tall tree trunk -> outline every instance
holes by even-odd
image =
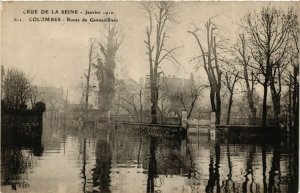
[[[274,114],[274,118],[277,122],[277,124],[279,124],[280,114],[281,109],[280,106],[280,93],[277,92],[275,86],[274,80],[271,80],[270,82],[270,86],[272,97],[273,106]]]
[[[262,118],[262,127],[266,128],[264,127],[266,127],[267,113],[267,94],[268,84],[267,86],[268,82],[266,78],[264,85],[263,84],[264,89],[263,98],[263,103]]]
[[[293,134],[292,125],[293,120],[292,122],[292,112],[293,114],[292,109],[292,87],[291,89],[292,85],[292,78],[290,75],[289,78],[290,85],[288,89],[289,98],[288,103],[288,113],[289,111],[288,115],[289,131],[292,137]]]
[[[205,26],[206,28],[207,51],[204,51],[200,40],[197,34],[196,33],[197,30],[193,31],[187,31],[190,33],[194,36],[196,40],[201,51],[205,70],[210,84],[210,94],[211,110],[216,113],[216,124],[220,124],[221,110],[221,99],[220,95],[221,83],[221,75],[222,73],[220,67],[219,69],[218,61],[217,46],[218,48],[216,41],[216,36],[214,30],[217,29],[212,26],[214,26],[210,19],[206,22]]]
[[[151,118],[152,116],[151,123],[153,124],[157,124],[157,110],[156,106],[158,106],[154,103],[152,103],[151,110]]]
[[[248,72],[248,68],[247,70],[248,66],[246,64],[242,65],[244,66],[244,76],[246,85],[247,93],[247,97],[248,103],[251,113],[251,122],[254,122],[256,118],[256,109],[254,104],[253,93],[254,95],[253,90],[254,92],[253,83],[252,85],[252,89],[250,86]],[[252,83],[253,81],[253,75],[252,77]]]
[[[142,91],[141,89],[139,95],[140,109],[140,121],[142,124],[143,121],[143,117],[142,119],[143,115],[143,109],[142,96]]]
[[[220,124],[221,120],[221,99],[220,88],[218,88],[216,94],[216,124]]]
[[[87,78],[87,85],[85,86],[87,86],[86,90],[85,103],[85,110],[88,110],[88,106],[89,94],[89,87],[90,77],[89,79],[90,71],[90,66],[89,69],[89,73],[88,71],[89,74]]]
[[[299,86],[297,76],[298,78],[299,71],[298,73],[299,68],[297,67],[296,66],[294,70],[293,81],[293,85],[294,83],[293,87],[294,91],[293,89],[293,103],[292,101],[293,105],[294,127],[297,128],[298,128],[299,124],[299,95],[298,91],[299,93]]]
[[[151,72],[153,73],[149,73],[152,74],[152,78],[150,78],[151,86],[151,123],[153,124],[157,124],[157,117],[158,101],[158,93],[157,86],[156,81],[157,83],[156,73],[154,72],[155,73]]]
[[[253,93],[252,90],[250,94],[249,92],[247,96],[250,109],[251,113],[251,123],[254,123],[256,120],[256,113],[257,111],[254,104],[253,95]]]
[[[144,4],[144,8],[148,14],[149,18],[149,25],[146,29],[147,40],[143,42],[145,42],[147,49],[147,53],[150,66],[150,81],[151,87],[150,85],[151,95],[151,118],[152,118],[151,122],[155,124],[157,123],[158,98],[158,82],[159,74],[158,69],[160,66],[161,62],[167,59],[166,57],[174,58],[172,54],[176,48],[170,50],[166,48],[166,41],[168,30],[166,29],[168,24],[172,22],[173,18],[172,17],[172,12],[174,8],[171,2],[154,2],[152,3]],[[152,30],[156,31],[156,34],[152,34]],[[155,43],[151,44],[151,39],[153,39]],[[155,16],[155,20],[152,19],[153,16]]]
[[[95,43],[91,42],[89,53],[89,61],[88,72],[86,76],[86,86],[85,101],[85,110],[88,110],[89,92],[90,92],[90,80],[91,68],[92,62],[93,48],[93,44]]]
[[[213,112],[216,112],[215,99],[215,88],[211,86],[210,91],[210,96],[211,108]]]
[[[229,125],[230,121],[230,117],[231,109],[233,101],[233,94],[231,91],[229,99],[228,108],[227,117],[226,124]]]
[[[294,161],[295,181],[297,185],[296,184],[296,189],[298,189],[299,183],[298,185],[299,167],[299,85],[297,77],[298,77],[299,73],[299,69],[298,67],[294,67],[293,82],[293,121],[294,123],[292,128],[294,132],[293,133],[293,155],[295,160]]]

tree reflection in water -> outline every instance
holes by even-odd
[[[157,169],[156,164],[156,154],[155,156],[156,150],[156,138],[152,137],[151,136],[150,143],[150,152],[149,163],[148,170],[147,187],[147,193],[153,193],[154,191],[154,180],[156,176]]]
[[[267,191],[266,173],[267,166],[266,159],[266,143],[263,142],[262,147],[262,168],[263,184],[263,189],[264,193],[268,192]]]
[[[28,123],[24,129],[24,124],[16,125],[12,127],[2,127],[1,130],[1,185],[11,185],[13,190],[17,190],[17,188],[28,188],[30,184],[29,183],[27,177],[28,170],[32,170],[33,164],[33,156],[42,156],[44,149],[41,143],[42,131],[42,124],[33,126]]]
[[[227,176],[228,176],[228,178],[225,182],[225,186],[224,188],[225,192],[231,192],[230,189],[230,182],[232,185],[232,192],[235,192],[236,190],[235,186],[235,182],[232,179],[232,166],[233,168],[231,160],[230,147],[230,145],[227,141],[227,146],[226,144],[227,150],[227,156],[228,166],[229,172]]]
[[[273,154],[272,163],[271,161],[271,166],[269,174],[268,192],[281,192],[280,187],[280,181],[281,176],[280,169],[280,144],[277,142],[274,147]],[[277,185],[276,183],[276,179],[278,180]]]
[[[252,165],[253,167],[253,162],[255,151],[255,146],[251,146],[250,149],[249,154],[248,152],[248,157],[246,159],[246,170],[245,168],[246,174],[244,175],[245,179],[244,183],[242,185],[243,193],[247,193],[248,191],[247,189],[249,180],[251,180],[250,186],[249,189],[250,192],[253,193],[253,185],[254,181],[253,170]]]
[[[27,188],[30,184],[24,181],[24,176],[23,176],[27,171],[28,170],[30,165],[31,165],[29,157],[25,156],[23,151],[19,149],[13,149],[9,150],[3,151],[1,153],[1,162],[5,167],[1,171],[2,185],[11,185],[12,189],[15,190],[18,188],[16,187]]]
[[[100,139],[97,141],[96,148],[96,159],[95,168],[92,169],[93,173],[93,187],[97,187],[99,188],[99,192],[110,192],[110,184],[111,180],[110,178],[112,158],[112,153],[109,144],[104,140]],[[93,192],[97,192],[95,189]]]
[[[83,185],[83,192],[86,193],[86,184],[87,180],[86,171],[86,158],[87,160],[86,155],[86,139],[84,136],[83,143],[83,164],[82,168],[83,180],[84,180]]]
[[[73,128],[67,128],[62,131],[56,126],[52,129],[43,131],[43,147],[40,140],[21,140],[17,143],[12,141],[2,142],[1,155],[1,162],[2,185],[21,193],[23,188],[28,187],[27,192],[39,192],[35,189],[40,182],[38,178],[49,179],[47,168],[51,161],[46,160],[50,157],[56,160],[58,164],[68,164],[66,170],[68,179],[60,178],[56,181],[56,177],[44,186],[59,191],[57,184],[62,184],[67,188],[76,192],[139,192],[138,190],[146,192],[172,192],[245,193],[275,193],[279,192],[286,193],[292,193],[297,192],[296,174],[293,152],[289,141],[273,137],[271,141],[261,140],[263,141],[232,140],[226,136],[215,141],[211,141],[204,136],[189,136],[185,139],[167,136],[150,135],[125,128],[92,128],[79,131]],[[42,156],[36,163],[44,168],[44,172],[39,171],[41,167],[33,167],[35,156]],[[74,188],[67,182],[72,181]],[[50,169],[56,170],[56,166]],[[60,174],[57,170],[54,174]]]
[[[219,182],[220,178],[219,172],[220,156],[220,144],[217,142],[214,147],[214,151],[211,147],[210,154],[209,172],[209,177],[205,191],[206,193],[210,193],[214,192],[214,187],[216,184],[216,192],[219,193],[220,193],[220,186]],[[214,154],[216,158],[216,161],[214,165],[214,162]]]

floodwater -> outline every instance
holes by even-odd
[[[249,140],[232,140],[226,136],[218,138],[214,141],[210,140],[208,135],[204,134],[189,135],[185,137],[176,137],[145,133],[120,126],[103,126],[96,129],[90,126],[80,130],[76,127],[68,127],[61,123],[44,120],[43,131],[41,141],[35,138],[23,140],[6,141],[1,148],[1,189],[2,193],[11,192],[52,193],[107,192],[131,193],[148,192],[166,193],[197,192],[201,193],[212,192],[218,193],[233,192],[239,193],[252,192],[275,192],[288,193],[297,192],[296,187],[298,178],[294,174],[294,157],[290,150],[287,137],[272,138],[269,143],[255,139]]]

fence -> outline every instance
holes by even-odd
[[[111,116],[107,113],[106,113],[90,111],[85,113],[81,112],[68,112],[66,115],[67,118],[74,120],[92,121],[103,122],[111,121],[116,122],[130,123],[134,123],[151,124],[152,122],[152,116],[130,115],[111,115]],[[197,117],[198,118],[194,118],[188,119],[187,123],[190,125],[209,125],[210,123],[210,112],[205,112],[203,113],[199,113]],[[165,125],[180,126],[181,124],[181,117],[158,116],[156,116],[156,117],[157,123],[155,124]]]
[[[262,120],[261,118],[251,119],[253,118],[237,117],[230,117],[229,125],[262,125]],[[266,124],[269,125],[276,125],[278,122],[279,121],[271,118],[269,118],[266,120]],[[226,125],[226,118],[227,117],[223,116],[221,118],[221,125]]]
[[[83,111],[74,112],[76,111],[70,112],[46,111],[45,114],[46,118],[60,119],[63,118],[67,120],[77,120],[90,121],[105,122],[109,121],[120,122],[133,123],[137,123],[152,124],[152,116],[148,116],[134,115],[135,116],[127,115],[113,115],[109,116],[108,113],[104,113],[97,110],[90,110],[87,112],[81,112]],[[196,125],[202,126],[209,125],[211,117],[211,112],[199,112],[194,116],[186,121],[189,126],[198,126]],[[262,125],[262,118],[256,118],[255,120],[246,117],[242,117],[238,114],[231,114],[229,125]],[[157,124],[166,125],[172,125],[177,126],[181,125],[181,117],[175,117],[161,116],[156,116]],[[276,125],[279,120],[272,119],[271,117],[268,117],[266,125]],[[226,125],[226,116],[221,116],[220,125]]]
[[[211,121],[210,123],[210,119],[206,118],[208,119],[202,119],[204,118],[200,119],[196,119],[192,118],[190,119],[188,119],[188,125],[191,126],[206,126],[210,125]]]
[[[199,112],[196,117],[191,117],[199,120],[210,120],[211,116],[210,118],[211,114],[211,112]]]
[[[112,115],[111,117],[111,121],[118,122],[136,123],[152,124],[152,116],[143,116],[135,115],[137,116],[119,115]],[[179,117],[172,117],[160,116],[156,116],[157,122],[157,124],[169,125],[173,125],[178,126],[181,124],[181,121]]]

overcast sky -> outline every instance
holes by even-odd
[[[123,39],[122,44],[117,55],[117,64],[119,68],[126,68],[129,76],[138,81],[140,77],[144,77],[149,71],[144,41],[145,39],[145,28],[149,22],[139,2],[6,2],[2,4],[1,31],[2,50],[1,61],[5,68],[15,67],[30,75],[36,85],[45,86],[63,87],[65,91],[69,89],[69,97],[72,102],[78,102],[80,94],[78,90],[80,83],[80,78],[87,67],[88,61],[88,54],[89,38],[103,38],[104,26],[102,22],[86,23],[80,22],[76,23],[62,22],[28,22],[29,17],[44,17],[39,14],[35,15],[23,14],[23,10],[30,10],[34,9],[41,10],[77,10],[85,12],[85,10],[94,11],[114,11],[112,18],[117,18],[119,22],[117,24],[121,30]],[[162,69],[166,74],[175,75],[179,77],[189,77],[190,72],[195,72],[194,67],[195,63],[189,62],[192,57],[197,56],[199,51],[192,36],[186,32],[193,28],[193,23],[202,27],[208,18],[215,16],[214,21],[223,27],[221,33],[226,37],[233,41],[241,18],[250,10],[257,9],[267,5],[274,5],[282,7],[297,6],[296,2],[190,2],[176,2],[177,13],[176,18],[177,23],[173,25],[169,32],[170,36],[166,43],[170,47],[182,47],[176,54],[178,60],[182,63],[183,67],[178,69],[173,65],[167,63],[163,65]],[[59,15],[45,15],[46,17],[77,18],[82,19],[83,15]],[[206,80],[206,76],[200,72],[195,74]],[[14,22],[14,18],[23,20],[20,22]],[[96,16],[87,16],[86,18],[94,17],[100,18]]]

